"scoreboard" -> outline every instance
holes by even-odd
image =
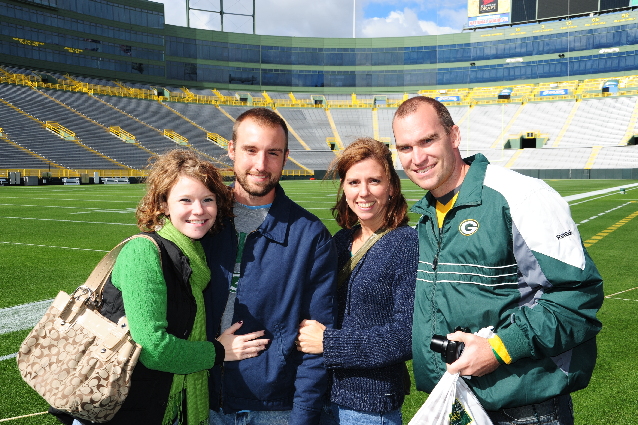
[[[593,13],[638,6],[638,0],[499,0],[468,0],[468,27],[519,23]]]
[[[544,19],[556,17],[567,16],[591,12],[598,12],[599,0],[538,0],[537,7],[537,19]]]

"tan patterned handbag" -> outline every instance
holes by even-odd
[[[136,237],[145,237],[157,244],[150,236],[140,234],[127,239],[114,248],[100,261],[87,280],[70,295],[61,290],[42,318],[23,342],[17,355],[17,362],[22,378],[53,407],[76,417],[98,423],[110,421],[123,404],[128,392],[132,373],[142,348],[132,340],[125,316],[117,324],[100,315],[99,310],[102,300],[102,290],[110,275],[119,252],[126,242]]]

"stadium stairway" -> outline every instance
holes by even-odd
[[[337,150],[342,150],[345,148],[344,143],[341,137],[330,109],[326,109],[325,112],[329,122],[337,148]]]
[[[573,105],[571,110],[561,129],[556,138],[552,144],[551,147],[555,148],[559,146],[564,136],[568,130],[578,110],[581,103],[577,100]]]

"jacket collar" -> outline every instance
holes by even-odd
[[[287,196],[281,186],[278,183],[275,189],[275,198],[265,219],[257,230],[264,236],[280,244],[285,244],[290,225],[290,217],[293,204],[292,200]]]
[[[478,153],[470,157],[463,159],[470,167],[462,183],[458,197],[454,207],[469,205],[479,205],[482,201],[482,189],[486,171],[489,162],[483,154]],[[429,192],[411,208],[411,211],[423,215],[427,214],[427,211],[435,208],[436,200]]]

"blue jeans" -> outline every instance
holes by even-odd
[[[224,414],[222,410],[218,412],[211,410],[209,417],[209,425],[287,425],[289,422],[291,411],[244,411],[228,414]]]
[[[401,409],[399,409],[384,413],[376,413],[356,411],[334,403],[325,403],[320,420],[320,425],[402,425],[402,418]]]
[[[489,411],[487,412],[494,425],[574,425],[572,400],[570,395],[561,395],[538,404],[534,404],[513,408],[509,408],[496,411]]]

